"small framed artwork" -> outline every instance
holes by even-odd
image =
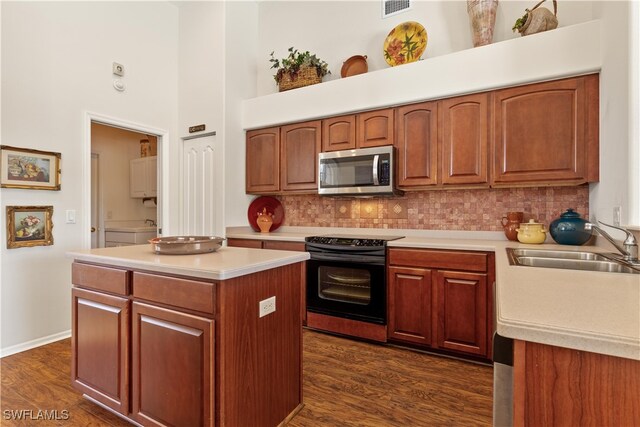
[[[0,147],[1,154],[0,161],[0,187],[7,188],[33,189],[46,190],[60,190],[60,166],[61,154],[59,153],[13,147],[2,145]]]
[[[53,225],[52,220],[53,206],[6,206],[7,220],[7,248],[12,249],[21,247],[44,246],[53,245],[53,238],[52,231]]]

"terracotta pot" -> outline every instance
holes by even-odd
[[[498,0],[467,0],[467,10],[469,15],[472,32],[473,43],[475,47],[486,45],[491,43],[493,37],[496,15],[498,4]]]
[[[266,233],[269,232],[273,222],[272,214],[267,212],[265,207],[262,212],[259,212],[258,215],[256,222],[262,233]]]
[[[505,234],[508,240],[514,241],[518,241],[517,236],[517,230],[522,222],[523,222],[524,216],[523,212],[513,211],[515,212],[508,212],[506,216],[502,217],[501,222],[503,226]]]

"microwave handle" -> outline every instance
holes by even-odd
[[[325,163],[323,163],[320,159],[319,164],[319,178],[318,183],[319,187],[321,187],[325,180]]]
[[[376,186],[380,185],[379,184],[379,155],[375,154],[373,161],[373,184]]]

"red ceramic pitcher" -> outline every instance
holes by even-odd
[[[512,212],[507,212],[506,216],[502,217],[501,222],[503,226],[505,234],[508,240],[514,241],[518,241],[517,236],[517,230],[520,224],[524,219],[524,212],[514,211]]]

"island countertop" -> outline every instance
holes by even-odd
[[[150,244],[84,250],[68,252],[67,256],[79,261],[144,270],[162,273],[188,276],[198,278],[217,280],[225,280],[307,260],[310,254],[304,252],[255,249],[231,247],[223,247],[215,252],[202,254],[188,255],[159,255],[152,250]]]

